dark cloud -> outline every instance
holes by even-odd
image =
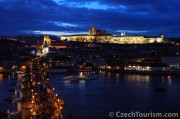
[[[118,33],[117,30],[122,30],[129,31],[127,30],[136,31],[148,31],[143,33],[143,35],[159,35],[159,33],[163,33],[167,36],[179,36],[180,26],[180,14],[179,16],[180,9],[179,7],[180,3],[176,0],[98,0],[68,0],[67,5],[64,0],[63,4],[58,4],[53,1],[49,0],[5,0],[0,2],[0,35],[17,35],[24,34],[33,33],[32,31],[58,31],[63,32],[67,31],[72,32],[86,32],[88,28],[94,24],[101,29],[107,29],[111,33]],[[87,4],[91,2],[96,2],[107,7],[107,9],[92,9],[84,7],[70,6],[68,5],[72,2],[80,5]],[[61,23],[71,24],[66,26]],[[135,32],[136,35],[139,32]],[[32,32],[26,32],[30,31]]]

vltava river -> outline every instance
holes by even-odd
[[[72,114],[73,119],[105,118],[109,118],[109,112],[114,112],[118,111],[123,112],[139,111],[140,112],[180,112],[180,101],[179,103],[180,95],[180,76],[145,75],[129,74],[124,75],[120,74],[104,73],[100,73],[97,77],[97,79],[86,82],[72,82],[70,83],[63,80],[63,77],[76,75],[80,74],[51,74],[50,79],[54,87],[56,92],[60,95],[62,94],[64,98],[65,102],[66,115]],[[157,91],[158,88],[165,89],[165,91]],[[79,75],[86,75],[87,73],[81,74]]]
[[[102,118],[106,119],[109,118],[109,112],[114,112],[118,111],[123,112],[129,112],[133,111],[146,112],[152,111],[153,112],[180,112],[180,101],[179,103],[180,95],[180,75],[171,76],[153,75],[146,75],[128,74],[124,75],[120,74],[104,73],[101,72],[100,74],[96,74],[97,78],[96,80],[92,80],[87,82],[75,82],[67,83],[63,78],[67,76],[75,76],[80,74],[76,73],[68,74],[52,74],[48,76],[58,96],[63,96],[65,103],[65,112],[67,116],[71,114],[73,119],[98,119]],[[16,109],[16,103],[12,102],[8,102],[2,101],[5,99],[13,96],[15,94],[7,91],[15,86],[11,85],[14,81],[9,79],[9,76],[0,74],[0,100],[1,110],[5,110],[10,109],[8,110],[12,111]],[[157,88],[162,88],[166,91],[156,91]],[[81,74],[79,75],[86,75],[87,73]]]

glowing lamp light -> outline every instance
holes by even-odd
[[[58,95],[59,94],[56,94],[56,98]]]
[[[26,66],[22,66],[21,68],[22,70],[26,70]]]
[[[62,109],[62,106],[59,108]]]

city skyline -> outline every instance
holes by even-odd
[[[136,1],[128,0],[115,1],[111,0],[85,0],[87,1],[79,0],[41,0],[34,1],[32,0],[26,0],[22,1],[18,0],[0,0],[0,13],[1,17],[0,22],[0,35],[4,36],[9,35],[13,36],[16,35],[37,35],[44,34],[60,36],[60,35],[83,34],[87,34],[87,28],[93,25],[97,25],[97,28],[104,29],[111,33],[118,36],[121,32],[125,32],[130,35],[149,35],[147,36],[155,35],[159,35],[159,33],[163,33],[167,37],[178,37],[180,36],[178,31],[180,30],[178,18],[180,17],[178,12],[180,11],[179,6],[180,2],[173,0],[158,0],[154,1],[148,0],[134,0]]]

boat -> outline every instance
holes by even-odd
[[[62,78],[66,81],[64,82],[76,82],[89,81],[97,79],[97,77],[95,76],[69,76]]]

